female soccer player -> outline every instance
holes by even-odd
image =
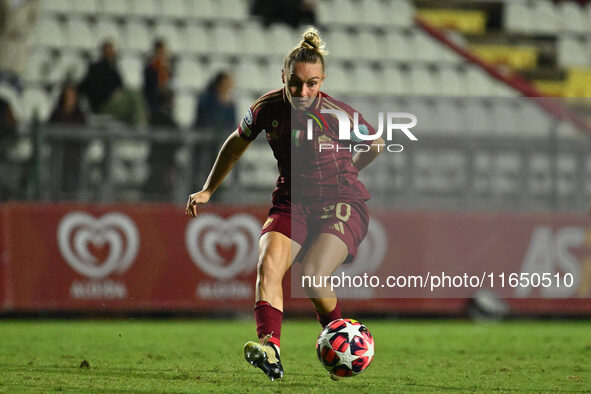
[[[368,223],[368,211],[365,203],[370,197],[365,187],[357,178],[358,172],[376,158],[384,141],[378,137],[363,153],[352,153],[353,149],[317,149],[320,143],[343,147],[352,141],[338,141],[338,116],[324,115],[325,127],[316,128],[313,141],[294,141],[304,133],[292,128],[292,115],[297,116],[313,110],[318,114],[322,108],[343,111],[353,120],[354,112],[353,108],[319,91],[325,77],[325,45],[315,28],[309,27],[303,35],[303,40],[286,55],[282,72],[283,88],[269,92],[255,101],[237,129],[226,140],[220,151],[202,190],[189,196],[185,212],[195,218],[197,214],[197,205],[206,203],[253,140],[264,130],[278,164],[279,176],[272,198],[273,204],[261,233],[255,290],[256,300],[254,312],[259,342],[249,342],[244,346],[245,359],[260,369],[272,380],[283,377],[283,368],[280,361],[280,340],[283,305],[282,279],[296,257],[301,262],[304,276],[331,275],[346,259],[355,257],[359,245],[367,233]],[[341,318],[341,313],[335,294],[322,288],[322,293],[311,290],[308,294],[317,312],[317,319],[323,327],[332,321]],[[292,159],[293,144],[313,151],[310,161],[301,167]],[[374,129],[359,115],[359,132],[374,135]]]

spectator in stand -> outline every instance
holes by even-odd
[[[206,91],[200,95],[198,100],[197,115],[195,127],[198,129],[211,129],[215,134],[216,146],[227,137],[220,134],[235,124],[236,116],[235,105],[232,98],[232,91],[234,84],[233,78],[227,71],[219,71],[209,83]]]
[[[156,130],[177,129],[177,125],[173,119],[173,109],[174,93],[170,85],[171,76],[170,63],[166,46],[162,40],[158,39],[154,42],[153,53],[146,63],[144,69],[144,82],[143,91],[149,110],[149,121],[152,126],[157,126]],[[148,161],[150,169],[149,176],[144,187],[144,191],[150,199],[161,200],[168,200],[173,189],[175,169],[175,153],[179,145],[174,142],[158,142],[152,144]]]
[[[125,88],[120,74],[118,70],[116,61],[117,57],[115,47],[112,41],[108,40],[101,45],[101,58],[96,62],[90,64],[87,73],[79,87],[79,92],[86,97],[89,102],[91,108],[94,113],[104,113],[112,116],[116,119],[131,125],[146,125],[146,113],[144,101],[140,94],[131,90]]]
[[[255,0],[252,4],[251,11],[252,15],[260,16],[264,25],[269,26],[274,23],[284,23],[294,28],[304,24],[315,25],[315,3],[311,0]]]
[[[61,171],[62,177],[62,190],[66,193],[71,194],[76,192],[79,188],[81,172],[80,171],[84,153],[87,146],[87,142],[82,140],[74,139],[66,139],[61,146],[63,150],[62,167]],[[77,125],[81,126],[86,124],[86,118],[84,114],[80,109],[77,90],[75,85],[71,83],[66,83],[61,92],[56,106],[51,115],[49,121],[50,124],[59,125],[57,124],[74,126]],[[81,127],[80,131],[84,131]]]
[[[172,115],[174,93],[170,85],[171,74],[170,69],[170,63],[167,49],[165,43],[161,40],[156,40],[153,47],[153,54],[148,60],[144,68],[144,85],[143,90],[146,101],[148,103],[150,124],[166,126],[175,126]]]
[[[232,91],[234,84],[233,77],[227,71],[219,71],[209,83],[206,90],[199,96],[198,100],[197,113],[195,127],[198,131],[209,131],[213,133],[213,140],[208,146],[196,145],[194,153],[194,173],[198,174],[200,168],[208,168],[215,157],[211,157],[212,152],[219,148],[227,136],[225,132],[235,126],[236,118],[236,114],[235,105],[232,98]],[[195,179],[196,184],[200,184],[205,180]]]

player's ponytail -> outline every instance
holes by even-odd
[[[325,64],[324,58],[329,52],[325,49],[326,43],[321,38],[316,28],[311,26],[303,33],[301,42],[289,52],[284,61],[284,70],[288,71],[294,62],[298,62],[315,63],[319,61],[321,62],[323,70],[324,72]]]

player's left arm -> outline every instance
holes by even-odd
[[[356,153],[352,158],[352,163],[357,169],[359,171],[366,167],[368,165],[384,150],[385,142],[380,136],[378,139],[374,140],[370,146],[370,149],[366,151]]]

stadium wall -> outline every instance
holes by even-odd
[[[0,305],[3,312],[58,311],[114,312],[119,311],[194,311],[198,312],[249,311],[253,308],[258,235],[267,213],[267,207],[210,205],[203,208],[197,220],[190,220],[179,206],[167,204],[49,204],[8,203],[0,205],[0,236],[1,256]],[[591,221],[587,218],[570,214],[496,214],[382,210],[374,209],[369,234],[354,263],[344,267],[343,272],[350,275],[370,274],[380,276],[445,271],[450,274],[479,275],[494,271],[495,294],[506,300],[514,312],[521,314],[591,315]],[[436,292],[410,287],[406,289],[366,288],[343,294],[347,311],[417,314],[426,313],[457,315],[462,313],[478,288],[440,288]],[[567,289],[521,288],[501,287],[497,275],[513,273],[520,270],[573,273],[574,283]],[[287,275],[285,281],[286,309],[290,311],[311,311],[310,303],[297,288],[297,275]]]

